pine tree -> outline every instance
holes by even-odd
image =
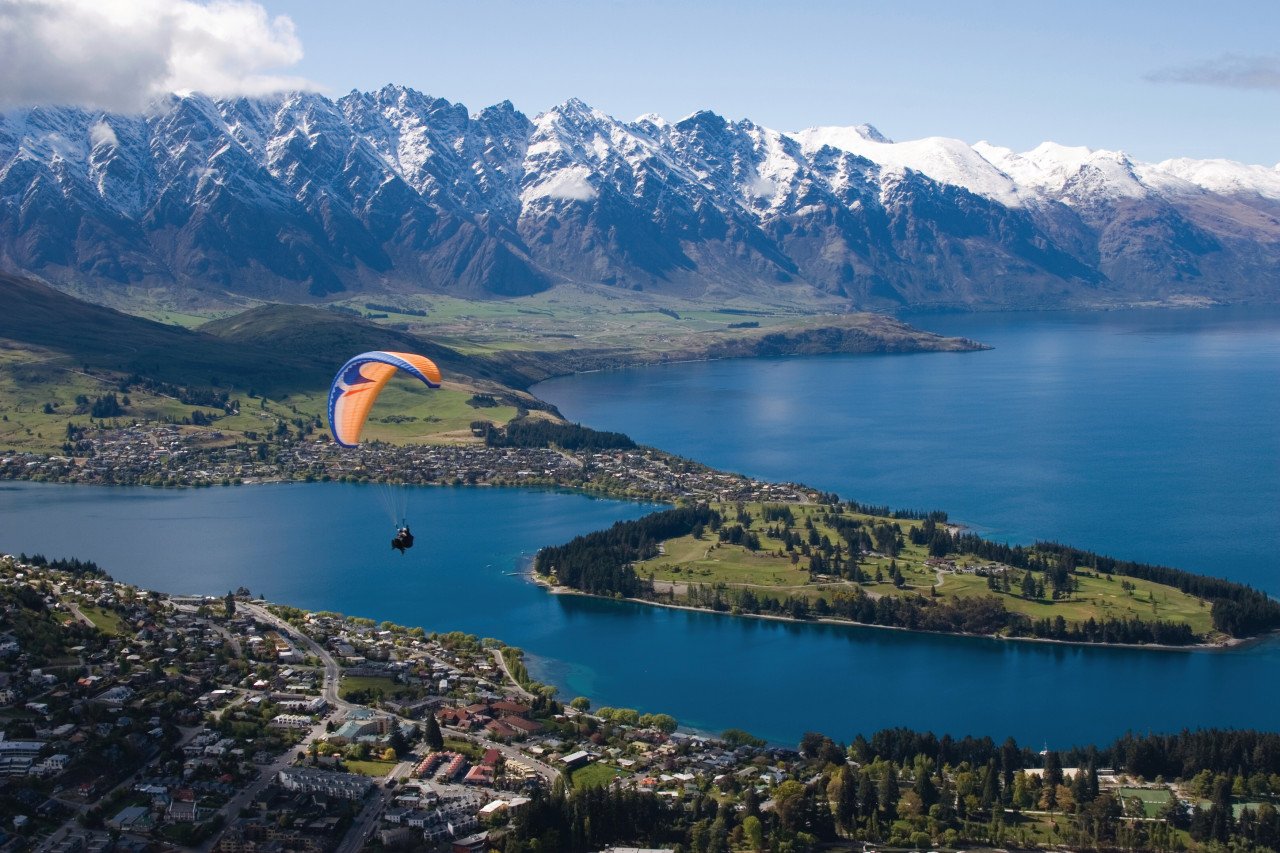
[[[1000,799],[997,771],[994,759],[990,759],[985,771],[980,801],[981,807],[985,810],[991,810]]]
[[[433,713],[429,713],[427,716],[424,736],[424,740],[430,749],[437,751],[443,750],[444,746],[444,738],[438,723]]]
[[[851,834],[856,828],[856,815],[858,803],[858,786],[852,766],[846,765],[841,772],[841,777],[836,809],[836,818],[840,826],[846,834]]]
[[[891,820],[896,816],[896,809],[900,794],[896,767],[890,763],[879,783],[877,790],[877,799],[880,807]]]
[[[859,772],[858,781],[858,807],[859,815],[864,819],[870,818],[878,811],[878,802],[876,786],[869,774],[865,769]]]
[[[402,732],[398,723],[393,722],[391,732],[388,738],[387,745],[395,754],[398,759],[408,752],[408,744]]]

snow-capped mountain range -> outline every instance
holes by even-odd
[[[67,107],[39,107],[0,114],[0,269],[29,273],[104,301],[138,288],[304,301],[355,290],[445,292],[476,297],[530,293],[567,281],[687,295],[796,295],[815,290],[856,306],[1056,307],[1156,300],[1275,301],[1280,294],[1280,169],[1216,160],[1134,161],[1121,152],[1044,144],[1027,152],[939,137],[895,143],[867,125],[782,132],[703,111],[674,123],[652,115],[624,123],[573,99],[530,120],[506,101],[471,115],[465,108],[400,86],[333,99],[312,93],[220,100],[194,95],[164,99],[142,115],[118,115]]]

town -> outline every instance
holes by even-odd
[[[546,849],[600,850],[650,839],[667,851],[863,849],[873,842],[901,845],[1053,845],[1100,838],[1180,850],[1194,838],[1212,838],[1224,807],[1253,833],[1275,832],[1280,775],[1263,769],[1276,737],[1256,746],[1254,771],[1205,769],[1178,781],[1099,766],[1097,750],[1062,756],[979,739],[954,740],[896,730],[844,747],[819,734],[806,735],[798,749],[769,745],[737,729],[714,736],[684,730],[667,714],[593,707],[586,696],[561,703],[553,689],[530,679],[519,651],[494,640],[269,604],[241,589],[222,598],[169,596],[113,581],[90,562],[0,556],[0,722],[0,850],[79,851],[190,849],[206,851],[521,850],[552,802],[570,802],[587,811],[593,790],[652,807],[648,839],[594,824],[575,843]],[[591,833],[620,835],[593,847]],[[1062,767],[1065,758],[1085,758],[1079,767]]]
[[[816,491],[796,484],[772,483],[724,472],[650,448],[587,451],[546,448],[489,447],[479,443],[448,445],[396,445],[369,442],[353,449],[342,449],[328,440],[278,435],[259,441],[230,441],[223,433],[165,424],[145,423],[132,426],[81,431],[64,445],[65,455],[12,452],[0,457],[0,478],[87,484],[207,487],[283,481],[397,482],[424,485],[503,485],[563,487],[629,499],[669,502],[682,499],[799,501],[815,499]]]

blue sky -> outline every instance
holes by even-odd
[[[1174,156],[1223,157],[1274,166],[1280,152],[1280,2],[1136,2],[828,2],[769,3],[752,0],[652,0],[643,3],[575,0],[473,0],[469,2],[370,1],[358,16],[343,5],[303,0],[265,0],[269,11],[291,16],[305,56],[292,70],[338,93],[395,81],[476,109],[505,98],[532,115],[573,95],[622,119],[654,111],[674,120],[701,107],[780,129],[869,122],[896,140],[939,134],[1026,150],[1044,140],[1126,150],[1139,159],[1158,160]]]
[[[1026,150],[1042,141],[1120,149],[1149,162],[1175,156],[1224,157],[1271,166],[1280,161],[1280,12],[1277,0],[1022,0],[902,0],[898,2],[714,0],[347,0],[23,0],[0,3],[0,109],[40,103],[79,103],[106,109],[137,110],[162,92],[196,89],[215,94],[251,94],[309,85],[333,95],[397,82],[478,109],[506,98],[531,115],[574,96],[622,119],[653,111],[674,120],[703,107],[786,131],[822,124],[870,123],[897,140],[939,134]]]

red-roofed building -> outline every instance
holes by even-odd
[[[504,716],[498,721],[525,734],[532,734],[542,730],[542,725],[537,722],[514,716]]]
[[[491,703],[489,707],[493,711],[495,715],[510,715],[520,717],[527,717],[532,709],[529,707],[510,701],[504,700]]]
[[[485,725],[485,730],[494,737],[499,737],[510,738],[523,733],[501,721],[494,720]]]
[[[494,771],[492,767],[478,765],[473,767],[468,771],[463,780],[464,784],[487,785],[491,785],[493,781]]]

